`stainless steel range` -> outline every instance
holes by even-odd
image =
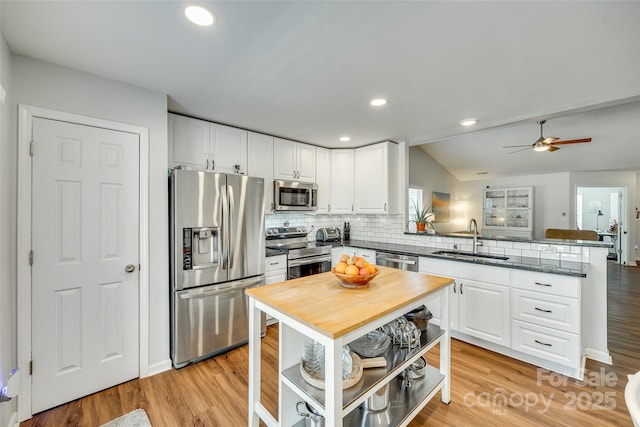
[[[266,229],[266,247],[274,249],[286,250],[288,262],[287,265],[287,278],[288,280],[324,272],[330,271],[331,267],[331,245],[318,245],[314,242],[309,242],[307,236],[310,231],[305,227],[275,227]]]

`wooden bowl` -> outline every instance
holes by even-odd
[[[376,272],[364,275],[349,275],[341,273],[337,273],[333,267],[331,272],[341,281],[341,285],[348,288],[361,288],[368,287],[369,282],[379,274],[379,270],[376,268]]]

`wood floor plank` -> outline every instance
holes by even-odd
[[[439,395],[426,406],[411,423],[410,427],[435,426],[633,426],[624,401],[624,388],[628,375],[640,369],[640,268],[609,263],[608,294],[609,347],[613,361],[612,366],[588,360],[585,368],[597,380],[584,383],[559,375],[538,370],[535,366],[453,339],[451,356],[452,381],[450,405],[441,403]],[[248,348],[244,346],[224,354],[178,370],[172,370],[147,378],[137,379],[41,413],[22,423],[22,427],[96,426],[139,407],[146,409],[153,427],[222,427],[247,425],[248,363]],[[262,402],[272,414],[277,414],[278,384],[278,327],[270,326],[262,343]],[[438,366],[438,346],[427,357],[429,365]]]

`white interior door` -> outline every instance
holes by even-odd
[[[137,377],[139,362],[139,276],[139,135],[53,120],[33,118],[32,248],[33,252],[32,281],[32,409],[35,413]]]

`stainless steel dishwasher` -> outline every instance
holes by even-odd
[[[376,265],[391,267],[403,270],[413,271],[418,272],[418,257],[414,256],[403,255],[388,253],[380,252],[376,251]]]

